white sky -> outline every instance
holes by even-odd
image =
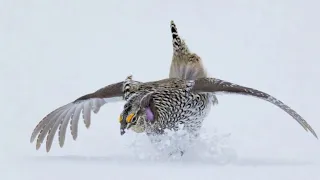
[[[31,158],[35,156],[47,156],[46,166],[58,169],[63,161],[50,161],[50,157],[70,155],[110,157],[116,154],[120,161],[120,165],[109,165],[107,160],[97,164],[79,160],[78,179],[89,177],[81,169],[88,165],[87,173],[107,173],[103,166],[111,166],[111,179],[124,172],[122,166],[129,168],[128,172],[135,173],[131,166],[138,170],[146,165],[134,166],[134,161],[126,160],[126,155],[130,154],[124,144],[128,142],[128,136],[120,137],[118,119],[123,103],[105,105],[97,115],[93,115],[91,128],[87,131],[80,120],[78,141],[72,141],[69,134],[64,148],[60,149],[57,143],[53,144],[51,153],[47,154],[44,147],[39,151],[35,151],[35,144],[29,144],[29,138],[35,125],[50,111],[79,97],[114,82],[121,81],[131,73],[136,80],[149,81],[168,77],[172,51],[169,23],[174,20],[181,36],[185,38],[191,50],[199,54],[202,58],[210,76],[219,78],[264,91],[280,99],[301,114],[314,128],[320,136],[319,106],[320,48],[320,1],[314,0],[301,1],[295,0],[260,0],[199,1],[181,0],[174,1],[162,0],[118,1],[114,0],[102,1],[72,1],[52,0],[42,1],[0,0],[0,81],[1,115],[1,142],[0,156],[2,160],[1,171],[8,175],[3,179],[28,179],[41,178],[36,169],[45,167],[42,162]],[[212,110],[205,122],[205,127],[208,133],[216,128],[220,132],[230,132],[234,148],[240,158],[252,159],[244,163],[264,167],[250,177],[290,179],[304,177],[311,179],[320,179],[315,167],[304,167],[301,162],[320,163],[320,142],[307,133],[287,114],[269,103],[249,97],[226,95],[218,97],[220,104]],[[221,167],[211,178],[230,179],[233,172],[246,179],[251,173],[252,168],[241,172],[241,167],[236,166],[229,169]],[[275,158],[274,165],[289,160],[295,161],[306,169],[282,167],[288,171],[265,168],[268,158]],[[173,173],[176,178],[198,177],[194,174],[186,175],[193,166],[179,168]],[[25,170],[21,175],[15,162],[34,171]],[[210,172],[210,166],[205,165],[196,172]],[[157,169],[147,165],[149,172],[157,173]],[[42,174],[50,173],[50,169],[42,169]],[[170,170],[169,164],[159,167]],[[62,174],[67,175],[68,169],[61,170]],[[76,176],[64,176],[69,179]],[[167,179],[174,176],[166,175]],[[49,176],[54,179],[59,176]]]

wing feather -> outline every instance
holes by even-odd
[[[83,116],[84,122],[86,126],[86,128],[90,128],[89,127],[91,123],[91,107],[89,107],[91,104],[90,100],[89,102],[85,103],[83,111]]]
[[[61,116],[65,116],[60,119],[62,120],[57,119],[52,128],[49,132],[47,137],[46,144],[46,150],[49,151],[50,151],[53,140],[57,130],[61,123],[61,122],[66,121],[68,121],[69,120],[71,116],[74,111],[74,108],[73,107],[71,108],[66,111],[65,111],[64,115]]]
[[[196,80],[195,79],[195,83],[192,89],[192,91],[204,92],[218,92],[231,93],[238,94],[247,95],[259,98],[267,101],[275,105],[280,108],[287,113],[297,121],[306,131],[310,131],[317,139],[317,135],[313,129],[307,122],[304,118],[291,108],[290,107],[274,97],[264,92],[251,88],[242,86],[229,82],[214,78],[201,78]]]
[[[76,108],[76,106],[75,106],[69,111],[70,113],[70,118],[65,118],[63,122],[62,120],[60,123],[59,132],[58,136],[59,142],[60,147],[63,147],[65,139],[66,132],[67,126],[70,120],[71,119],[73,118]]]
[[[65,136],[68,125],[70,121],[70,128],[71,134],[74,140],[76,140],[78,135],[78,124],[80,117],[81,112],[84,120],[84,123],[88,129],[91,123],[91,111],[98,113],[101,107],[105,104],[111,102],[117,102],[123,100],[123,82],[112,84],[100,89],[93,93],[82,96],[74,101],[58,108],[54,110],[42,119],[37,125],[33,131],[30,138],[30,142],[33,142],[37,137],[36,148],[38,151],[46,136],[46,149],[48,153],[51,148],[53,140],[57,130],[59,129],[59,143],[60,147],[63,147],[65,140]]]
[[[53,124],[59,119],[67,112],[62,109],[61,109],[53,116],[51,116],[53,117],[47,120],[49,121],[45,124],[44,125],[40,132],[38,137],[37,140],[36,148],[39,149],[44,140],[44,139],[48,133],[51,129]]]
[[[76,109],[72,119],[71,118],[70,124],[70,128],[71,134],[73,138],[73,140],[76,140],[77,139],[78,131],[78,124],[81,112],[83,111],[84,105],[89,101],[90,103],[90,100],[86,101],[85,101],[79,105]]]

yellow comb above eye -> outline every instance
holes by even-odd
[[[126,122],[129,123],[131,122],[134,115],[133,113],[132,113],[128,115],[126,119]]]
[[[119,122],[121,122],[123,118],[123,116],[121,114],[119,117]]]

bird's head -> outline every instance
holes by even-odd
[[[122,135],[124,134],[126,129],[130,129],[137,133],[140,133],[145,132],[145,129],[148,122],[154,122],[155,116],[154,112],[151,109],[148,102],[150,101],[150,94],[140,93],[142,92],[138,92],[132,96],[126,103],[123,110],[120,115],[119,119],[120,125],[120,134]]]
[[[120,133],[122,136],[125,132],[125,130],[130,129],[137,133],[141,133],[145,131],[145,125],[144,123],[146,118],[146,114],[142,112],[142,109],[140,109],[139,104],[133,101],[128,101],[124,106],[124,108],[119,117],[120,127]]]
[[[137,106],[130,104],[127,106],[125,106],[125,108],[121,113],[119,118],[120,126],[120,134],[123,135],[126,131],[130,129],[137,133],[141,133],[145,131],[145,124],[146,114],[144,113],[142,113],[141,109],[138,109]]]

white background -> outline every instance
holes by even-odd
[[[46,153],[44,146],[37,152],[34,144],[28,143],[31,133],[36,124],[50,111],[77,98],[82,95],[96,90],[106,85],[123,80],[128,74],[133,74],[134,80],[149,81],[168,77],[172,53],[171,37],[169,25],[171,20],[175,21],[181,36],[185,39],[191,50],[201,56],[210,76],[219,78],[243,85],[253,87],[271,94],[283,101],[303,116],[320,136],[319,106],[320,48],[319,0],[259,0],[226,1],[156,0],[125,1],[113,0],[74,1],[52,0],[43,1],[1,0],[0,5],[0,105],[1,109],[0,128],[1,137],[0,154],[0,180],[72,179],[162,179],[271,180],[320,179],[320,142],[302,129],[289,115],[267,102],[249,97],[230,95],[218,96],[220,104],[212,110],[204,125],[208,134],[215,129],[222,133],[231,133],[232,148],[236,151],[238,159],[226,165],[218,165],[195,158],[188,161],[161,162],[145,160],[136,160],[133,153],[127,147],[130,135],[120,137],[118,119],[123,103],[106,104],[98,114],[92,116],[92,125],[88,131],[80,120],[78,141],[73,141],[68,131],[65,147],[61,149],[55,141],[50,153]]]

